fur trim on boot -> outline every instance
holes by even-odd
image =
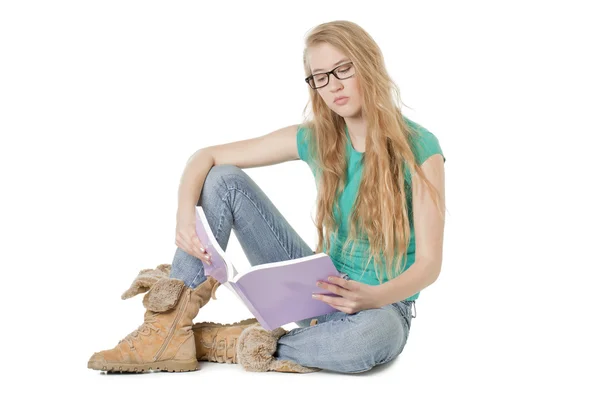
[[[121,297],[124,300],[132,297],[138,294],[146,292],[160,279],[169,277],[170,273],[171,264],[160,264],[154,269],[144,269],[140,271],[128,290],[123,293]]]
[[[237,354],[238,361],[246,371],[261,372],[270,371],[303,373],[320,371],[320,368],[305,367],[288,360],[279,360],[273,357],[277,347],[278,339],[286,333],[285,329],[280,327],[272,331],[266,330],[257,323],[245,329],[241,334],[238,341]]]
[[[143,298],[143,304],[146,309],[155,312],[165,312],[175,307],[185,286],[184,282],[177,279],[161,278]]]
[[[165,278],[169,278],[171,269],[171,264],[160,264],[154,269],[144,269],[139,272],[138,275],[131,284],[129,289],[128,289],[120,296],[124,300],[135,296],[138,294],[146,292],[161,279]],[[212,285],[211,298],[216,300],[215,292],[220,285],[220,282],[215,285]]]

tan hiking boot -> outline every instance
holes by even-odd
[[[294,372],[303,373],[321,371],[317,368],[308,368],[288,360],[278,360],[273,357],[276,350],[278,338],[287,332],[282,327],[272,331],[268,331],[261,327],[256,319],[248,319],[232,324],[221,324],[209,322],[197,323],[193,325],[196,347],[196,353],[199,361],[208,361],[222,363],[239,363],[246,371],[265,372],[263,371]]]
[[[232,324],[223,324],[208,322],[197,323],[192,326],[195,339],[196,349],[196,356],[198,361],[206,361],[232,364],[237,363],[237,354],[236,352],[238,339],[243,330],[253,324],[257,323],[256,318],[248,319]]]
[[[193,320],[201,307],[207,303],[219,285],[218,281],[211,277],[194,289],[187,287],[181,280],[168,278],[168,271],[164,267],[162,272],[167,271],[167,277],[157,272],[161,265],[155,270],[143,270],[136,279],[129,290],[123,294],[122,298],[127,298],[150,289],[143,299],[143,304],[146,309],[143,324],[120,341],[113,349],[94,353],[88,362],[88,368],[96,370],[142,372],[146,370],[179,371],[191,371],[197,369],[197,362],[194,335],[191,328]]]

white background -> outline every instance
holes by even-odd
[[[2,281],[2,389],[16,399],[34,394],[94,398],[238,398],[253,395],[286,398],[363,398],[385,393],[392,398],[598,398],[598,349],[598,203],[599,74],[597,17],[590,2],[433,2],[427,1],[169,2],[121,1],[5,1],[0,4],[0,170],[2,175],[1,254],[5,275]],[[363,375],[251,373],[236,365],[204,364],[199,372],[179,374],[108,375],[85,368],[92,352],[110,348],[143,321],[141,296],[125,301],[119,298],[140,270],[173,261],[178,182],[188,157],[201,147],[263,135],[284,126],[301,122],[308,95],[302,64],[303,37],[314,25],[336,19],[348,19],[366,28],[382,49],[388,70],[400,87],[404,114],[436,134],[445,153],[447,212],[443,268],[438,281],[421,293],[408,344],[397,361]],[[308,165],[300,161],[247,170],[311,247],[317,238],[311,220],[316,192]],[[232,322],[249,316],[248,311],[222,287],[216,300],[201,310],[196,320]],[[233,234],[228,251],[240,270],[250,267]]]

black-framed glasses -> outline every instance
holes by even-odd
[[[316,89],[324,87],[329,83],[329,75],[333,74],[337,79],[342,80],[350,78],[355,75],[355,69],[352,62],[349,62],[338,66],[332,70],[328,72],[318,73],[305,78],[305,82],[309,84],[312,89]]]

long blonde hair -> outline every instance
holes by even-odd
[[[310,47],[325,42],[339,49],[352,61],[356,71],[354,79],[358,79],[362,101],[362,115],[367,123],[366,149],[363,155],[363,173],[351,216],[350,231],[343,248],[357,237],[357,229],[368,239],[370,254],[364,268],[374,259],[376,276],[381,284],[384,272],[389,278],[397,276],[406,269],[406,254],[410,239],[410,224],[407,198],[412,198],[410,187],[404,180],[405,167],[409,168],[411,175],[418,174],[432,193],[437,192],[436,206],[441,214],[439,193],[425,177],[414,156],[411,143],[417,134],[405,122],[393,96],[400,100],[399,90],[386,71],[381,50],[370,35],[357,24],[347,21],[332,21],[315,26],[306,37],[303,57],[306,76],[312,75],[306,54]],[[316,225],[318,232],[317,253],[325,243],[325,253],[331,247],[329,236],[338,230],[333,213],[334,201],[344,189],[347,177],[345,122],[343,118],[331,110],[316,91],[308,88],[310,99],[304,110],[305,117],[302,125],[308,128],[314,140],[309,141],[310,151],[314,154],[318,172]],[[312,103],[313,119],[308,118],[305,113]],[[400,259],[404,257],[404,265],[400,266]]]

